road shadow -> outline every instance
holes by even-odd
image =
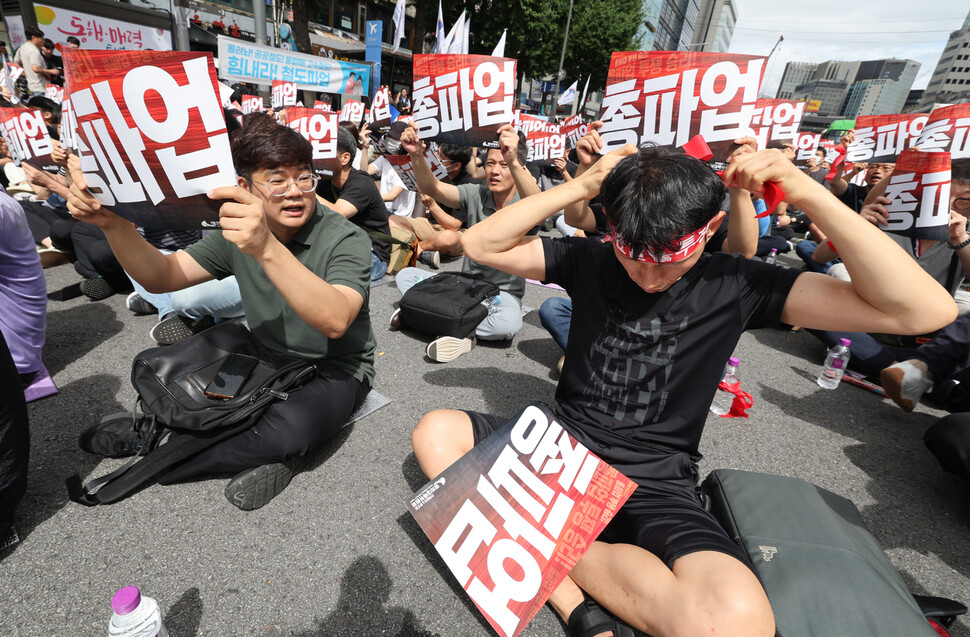
[[[536,400],[552,405],[557,384],[530,374],[511,372],[494,367],[479,367],[477,368],[452,368],[430,371],[424,374],[423,380],[431,385],[443,388],[455,387],[481,389],[489,413],[507,416],[511,416],[519,412],[531,401]]]
[[[805,361],[813,365],[821,366],[825,358],[827,348],[821,341],[805,330],[792,331],[788,329],[774,329],[767,328],[747,331],[758,343],[767,347]]]
[[[363,556],[356,559],[340,577],[341,591],[336,608],[314,628],[304,632],[292,633],[295,637],[358,637],[368,635],[394,635],[398,637],[435,637],[434,633],[424,630],[414,613],[404,607],[387,605],[392,588],[392,581],[386,568],[380,560],[373,556]]]
[[[181,637],[196,637],[204,610],[199,588],[194,587],[185,591],[179,600],[173,604],[163,616],[165,625],[171,635]]]
[[[47,314],[46,340],[43,352],[43,360],[52,376],[63,370],[70,364],[82,359],[89,353],[124,330],[124,323],[118,319],[114,309],[103,302],[78,304],[62,309],[51,310],[50,304]]]

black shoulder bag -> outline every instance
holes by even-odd
[[[500,290],[496,284],[466,273],[444,272],[419,282],[403,295],[400,302],[400,317],[403,325],[437,336],[468,337],[488,314],[488,310],[482,303],[485,299],[498,295]]]

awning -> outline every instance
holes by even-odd
[[[309,34],[311,45],[313,45],[346,53],[363,53],[365,50],[365,45],[360,41],[333,33],[328,33],[318,29],[310,29]]]

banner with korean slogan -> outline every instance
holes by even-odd
[[[564,120],[560,131],[565,135],[567,144],[571,148],[575,147],[577,142],[588,132],[588,124],[584,123],[581,114],[577,114]]]
[[[410,498],[407,506],[457,580],[499,635],[511,637],[518,636],[636,488],[635,484],[579,444],[557,423],[552,413],[540,403],[532,403],[518,416],[493,433]]]
[[[498,128],[512,122],[516,75],[516,61],[512,59],[478,55],[429,55],[414,55],[413,72],[413,121],[418,125],[418,134],[421,139],[456,145],[498,147]]]
[[[887,206],[889,217],[885,230],[895,234],[921,239],[947,241],[949,236],[950,206],[951,158],[949,152],[927,152],[916,149],[909,149],[900,154],[883,195],[891,200]]]
[[[237,184],[211,53],[190,52],[64,50],[64,65],[77,127],[78,154],[89,191],[107,208],[146,229],[187,229],[218,226],[219,200],[210,200],[205,193],[214,188]]]
[[[336,113],[326,112],[320,110],[297,107],[287,109],[287,125],[298,132],[309,141],[313,149],[313,170],[317,175],[328,178],[334,176],[339,169],[337,157],[337,137],[338,117]]]
[[[970,157],[970,103],[963,103],[944,107],[933,109],[915,145],[925,151],[948,151],[953,159]]]
[[[241,100],[241,110],[244,115],[264,111],[264,102],[262,96],[242,95]]]
[[[528,161],[546,161],[565,156],[566,137],[559,125],[540,118],[520,113],[518,127],[526,136],[528,148]]]
[[[299,89],[330,93],[369,94],[371,71],[370,65],[342,61],[327,57],[309,55],[257,44],[224,36],[218,36],[218,58],[220,62],[219,76],[235,82],[248,82],[263,85],[271,85],[274,80],[294,82]]]
[[[56,171],[60,168],[52,159],[53,144],[41,112],[37,109],[9,108],[0,108],[0,132],[10,151],[10,156],[17,166],[26,163],[40,170]]]
[[[417,180],[414,174],[413,164],[409,155],[391,155],[389,154],[384,156],[398,174],[408,190],[417,192],[419,190]],[[430,170],[438,180],[447,183],[452,183],[446,169],[435,152],[429,149],[424,152],[424,159]]]
[[[45,86],[45,97],[59,104],[63,101],[65,95],[65,91],[64,87],[55,84],[47,83]]]
[[[761,150],[769,148],[782,148],[789,144],[794,146],[805,108],[805,103],[800,101],[777,99],[757,99],[756,108],[751,124],[757,143],[757,148]]]
[[[339,121],[349,121],[359,128],[365,116],[365,106],[362,101],[354,100],[347,100],[344,104],[342,108],[339,112]]]
[[[616,52],[612,55],[600,118],[605,123],[599,131],[607,153],[629,143],[639,146],[649,141],[660,146],[681,147],[697,135],[701,135],[714,154],[709,164],[716,170],[726,169],[726,160],[735,147],[734,140],[748,134],[757,106],[758,94],[766,61],[764,57],[734,54],[637,51],[633,52]]]
[[[392,113],[390,93],[389,88],[385,87],[375,93],[372,103],[369,124],[372,129],[386,132],[395,118]]]
[[[817,133],[801,132],[797,132],[794,139],[795,157],[794,162],[798,167],[806,168],[809,159],[815,156],[820,147],[821,141],[821,134]]]
[[[855,123],[855,139],[847,148],[845,161],[852,163],[860,162],[873,163],[893,163],[903,151],[915,145],[928,120],[928,114],[894,114],[859,116]]]
[[[271,93],[271,105],[273,109],[279,109],[291,106],[295,106],[297,102],[297,85],[293,82],[286,82],[278,80],[274,80],[272,84]]]

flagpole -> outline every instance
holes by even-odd
[[[573,7],[573,0],[570,0],[567,16],[567,22],[566,27],[557,76],[556,82],[555,97],[554,99],[557,99],[559,94],[560,82],[568,39],[568,35],[570,27],[572,9]],[[551,108],[549,119],[550,122],[554,121],[558,107],[558,101],[555,107]]]

